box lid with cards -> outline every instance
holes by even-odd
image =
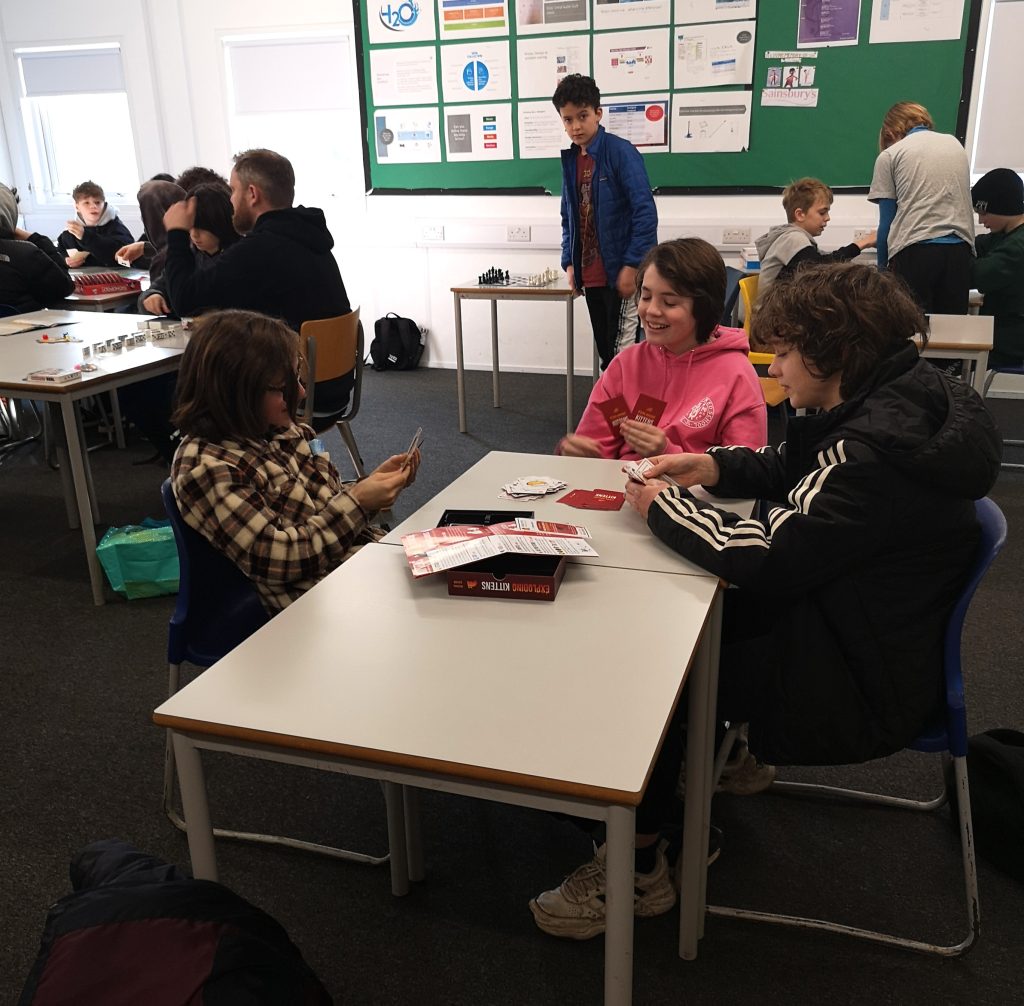
[[[553,601],[564,575],[566,556],[570,554],[596,554],[583,539],[590,536],[586,528],[576,525],[534,520],[532,511],[475,510],[445,510],[436,529],[405,535],[402,541],[415,577],[445,570],[449,595],[500,597]]]

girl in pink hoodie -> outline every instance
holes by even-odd
[[[635,459],[669,453],[701,453],[711,446],[763,447],[767,441],[766,409],[758,378],[748,359],[749,345],[744,331],[718,325],[724,309],[726,274],[722,258],[710,243],[696,237],[664,242],[650,251],[638,270],[639,316],[647,339],[617,354],[594,387],[576,433],[564,437],[557,452],[569,456]],[[660,408],[660,403],[666,403],[660,418],[650,421]]]

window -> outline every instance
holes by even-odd
[[[133,197],[139,185],[139,171],[119,45],[113,44],[16,49],[21,89],[21,108],[32,173],[35,202],[68,202],[75,185],[91,178],[103,187],[109,197]]]
[[[1007,0],[997,0],[992,5],[987,44],[981,47],[986,54],[974,143],[972,171],[978,176],[995,167],[1007,167],[1020,172],[1024,171],[1024,135],[1017,126],[1019,119],[1019,43],[1024,33],[1024,3]]]
[[[229,134],[233,154],[254,147],[270,148],[289,158],[296,172],[296,203],[319,205],[357,193],[362,196],[364,185],[358,104],[353,93],[354,71],[349,39],[343,36],[308,36],[266,35],[227,38],[223,39],[228,85]]]

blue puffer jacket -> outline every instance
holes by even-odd
[[[592,194],[601,257],[610,286],[614,286],[619,272],[624,265],[638,266],[647,252],[657,243],[657,212],[642,157],[632,144],[599,126],[597,135],[586,151],[595,161]],[[561,203],[562,238],[561,267],[573,266],[577,284],[582,283],[582,249],[579,233],[580,215],[575,165],[581,149],[574,144],[561,152],[563,180]]]

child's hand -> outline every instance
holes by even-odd
[[[877,243],[877,230],[873,230],[868,234],[859,239],[854,242],[861,250],[871,247],[874,247]]]
[[[84,237],[84,226],[79,220],[68,220],[66,223],[66,229],[76,238],[80,240]]]
[[[599,443],[591,438],[574,434],[568,434],[559,442],[558,453],[564,456],[577,457],[587,457],[598,458],[602,457]]]
[[[166,230],[189,230],[194,226],[196,201],[194,196],[170,205],[164,215],[163,221]]]
[[[710,454],[702,454],[682,453],[650,458],[652,466],[645,474],[646,479],[653,480],[662,474],[671,475],[682,486],[704,485],[710,488],[718,483],[720,473],[717,463]]]
[[[68,251],[65,261],[69,268],[76,268],[84,264],[90,253],[84,250],[78,249],[72,249]]]
[[[566,277],[569,288],[573,293],[577,292],[577,289],[574,276],[574,268],[571,264],[566,267]]]
[[[128,266],[144,254],[144,243],[140,240],[120,247],[115,253],[115,260],[120,264]]]
[[[646,519],[651,504],[656,496],[662,491],[668,487],[668,483],[657,480],[649,480],[642,486],[631,479],[626,482],[625,490],[626,502]]]
[[[172,312],[165,298],[159,293],[155,293],[146,297],[142,303],[143,308],[150,313],[156,315],[167,315]]]
[[[667,438],[661,429],[648,423],[642,423],[635,420],[625,419],[618,424],[618,431],[628,446],[636,453],[642,457],[650,457],[664,453],[668,443]]]
[[[623,266],[620,270],[616,282],[616,289],[620,298],[624,300],[628,300],[634,297],[636,293],[636,281],[637,269],[631,266]]]

